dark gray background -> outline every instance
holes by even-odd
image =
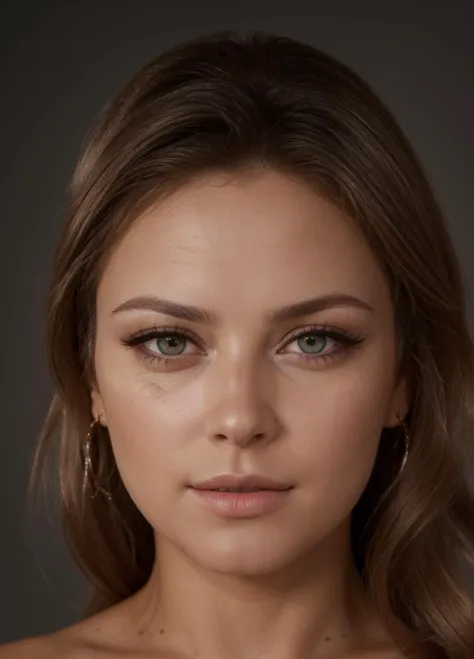
[[[279,4],[270,0],[250,2],[146,2],[142,1],[18,2],[3,0],[0,8],[1,118],[0,182],[2,331],[0,494],[2,508],[1,537],[0,642],[55,630],[73,621],[78,613],[83,583],[64,549],[54,511],[51,525],[38,519],[34,534],[28,534],[26,511],[26,486],[32,452],[52,391],[44,356],[44,310],[53,253],[63,218],[65,191],[81,143],[94,116],[141,66],[165,47],[185,39],[221,29],[263,29],[302,39],[340,58],[360,73],[389,105],[418,152],[447,215],[470,290],[470,318],[472,323],[474,223],[473,217],[474,113],[472,1],[449,1],[436,10],[429,2],[426,10],[414,2],[294,1]]]

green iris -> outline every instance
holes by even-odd
[[[160,351],[167,355],[178,355],[184,352],[186,345],[187,339],[177,337],[170,335],[171,336],[161,337],[157,339],[157,345]],[[165,352],[170,348],[171,352]]]
[[[301,337],[297,339],[298,344],[302,351],[305,352],[304,343],[306,343],[306,347],[309,348],[309,352],[321,352],[321,347],[320,342],[322,342],[324,347],[325,342],[327,342],[327,337],[318,336],[313,334]]]

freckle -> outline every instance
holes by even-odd
[[[160,633],[159,631],[160,635],[164,633],[164,629],[160,629]]]
[[[325,641],[327,642],[331,640],[331,637],[327,636],[326,638],[325,636]]]

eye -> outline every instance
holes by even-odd
[[[295,344],[301,349],[301,351],[306,354],[319,354],[320,352],[324,352],[325,347],[327,347],[327,343],[335,340],[327,335],[314,332],[311,333],[306,333],[300,336],[295,340],[294,340],[288,345]]]
[[[167,356],[177,356],[183,354],[186,349],[186,344],[189,344],[189,339],[184,336],[176,334],[168,334],[164,335],[158,336],[144,343],[152,344],[152,348],[156,346],[160,352]]]
[[[324,363],[337,358],[345,352],[362,344],[365,338],[342,329],[332,328],[326,325],[301,328],[293,331],[277,354],[291,355],[294,359],[309,362],[313,364]],[[139,348],[144,359],[153,363],[158,362],[165,366],[176,364],[183,360],[203,353],[198,346],[199,342],[192,332],[183,329],[160,327],[141,331],[122,340],[123,345]],[[297,349],[284,352],[282,349],[295,344]],[[329,345],[334,347],[329,352],[325,349]]]
[[[290,346],[294,343],[301,351],[289,351],[285,354],[291,354],[310,362],[326,362],[338,357],[348,350],[361,345],[366,337],[356,335],[346,330],[333,328],[327,326],[318,326],[308,327],[299,329],[292,332],[285,342],[284,347]],[[336,346],[328,353],[326,350],[328,343]]]
[[[198,344],[192,333],[184,330],[178,330],[175,328],[160,327],[141,331],[122,340],[123,344],[130,347],[140,347],[144,358],[152,362],[161,362],[165,364],[187,357],[193,356],[197,354],[202,354],[199,352],[187,351],[187,347]]]

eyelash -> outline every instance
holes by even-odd
[[[325,326],[312,326],[291,332],[283,348],[300,338],[315,336],[319,338],[329,338],[337,342],[341,346],[327,355],[300,353],[292,353],[310,363],[321,362],[326,363],[337,358],[343,352],[351,348],[358,348],[365,340],[364,336],[356,335],[348,331]],[[144,359],[152,363],[160,363],[165,366],[190,356],[189,355],[161,356],[148,352],[142,345],[153,339],[168,337],[188,340],[196,344],[194,333],[174,327],[154,327],[131,335],[122,339],[122,344],[132,348],[139,347]]]

